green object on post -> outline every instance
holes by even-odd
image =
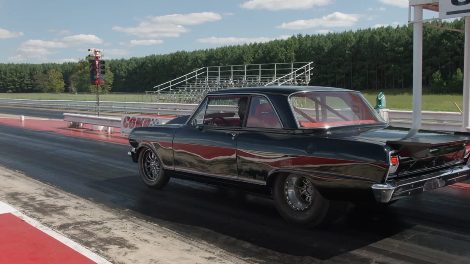
[[[377,95],[376,100],[376,106],[374,107],[376,110],[380,109],[384,109],[386,106],[386,98],[384,93],[382,92],[381,92]]]

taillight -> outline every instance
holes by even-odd
[[[398,155],[394,153],[390,153],[389,156],[389,163],[390,161],[389,168],[389,174],[392,174],[396,172],[399,166],[399,157]]]

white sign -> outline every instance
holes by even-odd
[[[466,16],[470,16],[470,0],[439,0],[440,17],[441,19],[446,18],[461,17]]]
[[[171,120],[173,118],[167,117],[143,116],[144,115],[123,115],[121,121],[121,133],[124,134],[129,134],[132,130],[133,129],[137,127],[151,127],[159,125],[164,124]]]

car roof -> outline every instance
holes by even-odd
[[[257,87],[252,87],[236,88],[224,89],[216,91],[209,92],[208,95],[227,94],[240,94],[249,93],[247,94],[254,93],[268,94],[289,95],[298,92],[322,92],[326,91],[335,92],[350,92],[354,90],[350,90],[341,88],[330,87],[316,86],[261,86]]]

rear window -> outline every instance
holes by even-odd
[[[366,125],[383,123],[382,119],[363,97],[360,93],[354,92],[326,92],[311,92],[297,93],[290,96],[290,103],[299,128],[324,128],[354,125]]]

